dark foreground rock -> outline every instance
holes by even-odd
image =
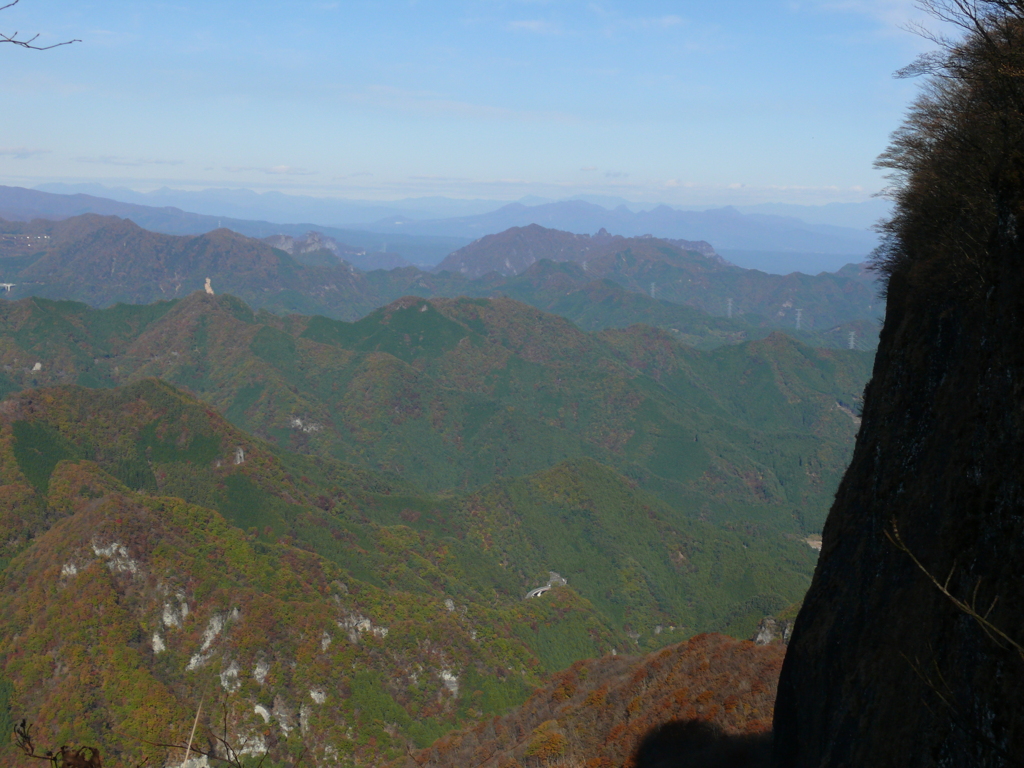
[[[1024,15],[1000,25],[982,21],[994,34],[949,51],[948,79],[935,88],[942,98],[920,100],[883,162],[906,175],[881,263],[888,276],[888,311],[855,452],[828,520],[816,575],[796,622],[781,676],[775,712],[775,764],[781,768],[1010,766],[1024,764],[1024,581],[1020,571],[1024,550],[1024,244],[1017,223],[1024,212],[1022,86],[1008,62],[1022,63]],[[992,8],[997,4],[983,2],[959,7]],[[1001,34],[1014,44],[1000,49]]]

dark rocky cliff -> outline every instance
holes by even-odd
[[[955,605],[887,536],[895,527],[907,548],[942,583],[950,574],[949,593],[986,611],[998,599],[988,621],[1014,638],[1024,641],[1024,520],[1024,407],[1024,271],[1008,263],[1003,281],[987,298],[961,306],[937,306],[908,283],[890,288],[890,307],[873,379],[867,391],[863,424],[852,465],[840,488],[826,528],[818,571],[797,623],[783,671],[775,721],[778,766],[1000,766],[999,750],[1024,757],[1024,659],[1002,639],[990,637],[980,623]]]
[[[905,173],[881,266],[888,275],[888,310],[855,452],[826,525],[819,567],[795,627],[784,665],[775,712],[775,765],[784,768],[1024,765],[1024,652],[1024,563],[1024,244],[1017,223],[1024,214],[1021,85],[998,78],[1021,69],[1004,65],[1021,57],[1022,21],[1018,17],[992,37],[1010,41],[1009,54],[975,40],[947,53],[947,81],[919,101],[882,164]]]

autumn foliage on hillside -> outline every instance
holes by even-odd
[[[168,426],[152,432],[142,414],[133,421],[142,433],[112,443],[88,435],[107,428],[91,414],[86,393],[55,396],[84,404],[62,416],[78,446],[97,442],[99,451],[69,450],[69,455],[96,460],[131,488],[178,497],[223,512],[234,525],[286,532],[292,502],[318,507],[344,526],[362,519],[462,542],[474,561],[489,558],[506,594],[520,597],[557,570],[619,630],[639,635],[638,653],[704,630],[747,637],[761,618],[801,599],[814,568],[814,554],[800,539],[819,530],[857,427],[840,403],[853,406],[867,374],[868,357],[856,352],[814,350],[781,335],[708,353],[693,351],[657,330],[638,328],[588,335],[564,320],[510,300],[422,300],[408,297],[355,323],[255,312],[234,297],[196,294],[177,302],[102,310],[39,299],[0,303],[0,397],[34,386],[115,387],[156,377],[192,393],[234,426],[320,465],[341,460],[416,498],[403,503],[380,494],[357,510],[345,501],[363,481],[333,477],[326,492],[302,482],[316,467],[294,468],[293,481],[252,482],[281,501],[261,507],[244,501],[255,490],[244,483],[259,455],[234,470],[229,453],[219,475],[207,473],[209,438],[172,450],[172,443],[193,439]],[[378,574],[360,553],[324,528],[317,538],[352,555],[347,561],[369,578]],[[238,433],[228,441],[252,454],[251,442]],[[398,559],[390,573],[420,578]],[[658,624],[687,634],[655,635]],[[429,500],[417,491],[443,492]]]
[[[476,727],[451,734],[395,764],[392,768],[538,768],[542,766],[578,766],[582,768],[639,767],[635,753],[647,735],[660,728],[663,732],[675,729],[680,740],[688,737],[703,743],[741,737],[769,737],[777,680],[784,653],[782,646],[760,646],[714,634],[705,634],[643,657],[610,656],[578,662],[555,676],[523,705],[507,715],[480,722]]]
[[[515,584],[510,597],[487,584],[499,567],[479,553],[471,561],[458,541],[421,536],[405,526],[379,526],[354,520],[375,497],[367,492],[357,502],[329,484],[315,462],[272,452],[266,444],[231,427],[211,410],[162,382],[150,380],[114,391],[71,388],[29,391],[0,403],[0,655],[0,733],[10,733],[11,717],[31,722],[36,743],[52,750],[67,745],[94,747],[111,766],[165,759],[163,744],[183,744],[202,700],[196,744],[211,752],[210,732],[221,733],[242,754],[256,759],[269,750],[269,765],[291,765],[300,753],[308,764],[371,766],[426,745],[453,728],[523,701],[544,670],[628,641],[606,629],[587,602],[565,586],[543,600],[523,601]],[[16,747],[0,740],[0,765],[16,765]],[[354,476],[337,476],[350,494],[362,493]],[[559,657],[547,655],[541,643],[558,644]]]

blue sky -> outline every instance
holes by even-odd
[[[920,16],[911,0],[630,0],[245,0],[102,0],[25,0],[0,14],[0,30],[42,34],[39,43],[80,37],[83,42],[41,53],[0,44],[0,184],[31,185],[49,181],[96,182],[139,189],[237,187],[351,198],[384,199],[429,195],[512,200],[531,194],[555,198],[590,192],[679,205],[772,202],[817,203],[864,200],[884,185],[872,166],[917,88],[891,76],[926,46],[900,26]]]

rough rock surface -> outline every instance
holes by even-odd
[[[787,619],[778,619],[772,616],[766,616],[759,624],[756,633],[751,639],[757,645],[769,645],[776,644],[787,645],[791,635],[794,621]]]
[[[872,379],[866,391],[863,421],[854,456],[826,525],[819,567],[796,624],[783,670],[775,713],[775,764],[786,768],[840,766],[1019,766],[1024,752],[1024,658],[1000,632],[1024,644],[1024,584],[1020,565],[1024,550],[1024,342],[1024,277],[1018,257],[1007,251],[993,256],[983,291],[936,286],[943,266],[924,261],[894,275],[889,287],[889,308]],[[989,630],[939,589],[948,580],[949,595],[988,614]]]

